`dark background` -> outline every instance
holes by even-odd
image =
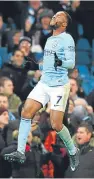
[[[94,37],[94,2],[92,1],[81,1],[81,5],[80,6],[74,14],[72,18],[75,18],[76,21],[83,24],[84,30],[84,37],[87,37],[91,45],[92,45],[92,40]],[[0,12],[2,12],[4,17],[4,20],[5,22],[8,17],[12,17],[16,23],[17,24],[18,24],[17,21],[18,21],[17,16],[19,16],[20,13],[18,7],[16,7],[15,1],[0,1]],[[53,12],[57,12],[60,9],[58,1],[44,1],[44,3],[46,3],[48,7],[53,9],[55,11]],[[26,3],[28,2],[23,2]]]

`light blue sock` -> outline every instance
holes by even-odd
[[[75,154],[77,150],[74,144],[69,132],[66,126],[63,125],[63,127],[61,131],[59,132],[57,132],[57,133],[61,139],[61,141],[62,139],[70,155],[74,155]]]
[[[25,151],[26,144],[29,133],[31,129],[31,121],[32,120],[28,119],[21,118],[20,126],[19,129],[18,142],[18,149],[17,150],[22,153],[26,152]]]

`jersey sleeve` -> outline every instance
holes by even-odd
[[[61,41],[59,50],[56,51],[56,53],[58,57],[59,60],[62,60],[62,67],[69,69],[73,69],[75,65],[75,44],[73,38],[70,36],[68,37],[64,40]]]

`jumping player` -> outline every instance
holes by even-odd
[[[61,124],[63,123],[63,118],[66,106],[66,105],[70,90],[70,86],[68,76],[68,69],[72,69],[74,67],[75,63],[75,45],[72,36],[65,32],[68,24],[69,16],[66,12],[60,11],[53,16],[50,25],[53,29],[53,35],[47,39],[47,40],[44,51],[43,67],[43,71],[42,76],[40,80],[36,86],[31,92],[27,98],[23,110],[22,109],[21,120],[19,130],[18,143],[18,147],[17,151],[10,154],[5,154],[5,159],[10,160],[21,162],[24,162],[26,158],[25,155],[25,148],[27,139],[31,126],[31,119],[33,118],[37,111],[39,111],[41,107],[46,105],[49,101],[51,102],[51,106],[50,117],[52,127],[57,133],[62,140],[66,147],[68,151],[70,159],[70,165],[73,172],[77,167],[79,163],[79,151],[75,146],[72,140],[69,132],[65,125]]]

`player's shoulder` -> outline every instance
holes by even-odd
[[[74,40],[72,36],[70,36],[72,35],[66,32],[63,34],[62,33],[62,37],[66,39],[73,40]]]
[[[53,38],[53,35],[51,35],[51,36],[46,39],[48,40]]]

